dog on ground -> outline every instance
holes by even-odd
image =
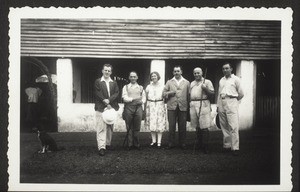
[[[41,145],[41,149],[37,152],[43,154],[45,154],[43,153],[58,151],[66,149],[63,147],[58,147],[56,142],[55,141],[47,132],[43,130],[39,130],[38,128],[35,128],[32,130],[36,131],[38,139],[39,139]]]

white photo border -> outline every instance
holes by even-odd
[[[238,7],[230,8],[175,8],[171,7],[155,8],[129,8],[125,7],[119,8],[108,8],[100,7],[86,8],[82,7],[76,8],[41,8],[22,7],[24,8],[10,8],[9,19],[10,24],[9,35],[10,39],[9,48],[9,80],[8,84],[9,90],[9,121],[8,130],[9,134],[8,138],[9,180],[8,186],[10,191],[16,191],[20,190],[25,191],[57,190],[61,191],[65,190],[70,191],[129,191],[270,191],[290,191],[292,188],[292,168],[291,164],[292,154],[291,148],[292,124],[292,55],[293,51],[292,40],[292,16],[293,12],[291,8],[242,8]],[[70,18],[74,19],[78,18],[143,19],[192,19],[207,20],[211,19],[218,20],[280,20],[282,24],[281,29],[281,91],[280,114],[281,118],[280,125],[280,185],[127,185],[87,184],[32,184],[20,183],[20,97],[20,60],[21,56],[20,52],[21,48],[20,38],[21,30],[21,20],[26,18]]]

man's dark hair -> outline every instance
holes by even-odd
[[[173,71],[174,69],[175,68],[181,68],[179,69],[183,72],[182,66],[178,65],[176,65],[175,67],[174,65]]]
[[[231,63],[229,62],[223,62],[225,63],[221,66],[223,67],[223,66],[228,64],[230,67],[231,68],[233,69],[233,67]]]
[[[102,69],[104,69],[104,67],[110,67],[112,72],[113,68],[111,64],[104,64]]]
[[[132,71],[129,73],[129,77],[131,73],[135,73],[138,77],[138,73],[136,71]]]

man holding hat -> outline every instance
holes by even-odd
[[[118,111],[119,107],[117,100],[119,93],[119,89],[116,81],[113,81],[110,76],[111,76],[113,67],[109,64],[104,64],[102,71],[103,76],[95,81],[94,87],[95,89],[95,100],[96,122],[96,128],[97,132],[96,135],[98,150],[100,156],[104,156],[106,149],[111,149],[111,142],[113,131],[114,122],[116,113],[112,112],[114,110]]]

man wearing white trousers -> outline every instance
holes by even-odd
[[[105,154],[106,149],[111,149],[111,142],[113,131],[113,124],[111,125],[107,124],[103,121],[103,117],[102,114],[105,108],[108,109],[114,108],[116,111],[120,108],[119,107],[117,100],[119,93],[119,89],[117,83],[111,79],[110,74],[111,76],[113,67],[109,64],[104,64],[102,71],[103,76],[95,81],[95,86],[94,84],[95,92],[95,100],[96,122],[96,129],[97,131],[96,136],[98,148],[98,152],[100,156],[104,156]]]
[[[238,155],[239,149],[239,111],[238,113],[239,105],[239,101],[243,98],[244,94],[240,82],[240,78],[231,73],[233,69],[230,63],[226,62],[222,67],[222,69],[224,76],[219,81],[218,104],[218,111],[220,123],[223,134],[223,148],[226,150],[231,150],[234,155]]]
[[[193,70],[193,72],[195,79],[191,84],[190,89],[190,127],[196,130],[198,144],[202,149],[205,154],[209,153],[208,147],[209,141],[209,129],[212,125],[211,110],[211,105],[209,99],[209,95],[214,95],[214,88],[212,83],[210,80],[206,79],[202,76],[203,73],[201,68],[198,67]]]

